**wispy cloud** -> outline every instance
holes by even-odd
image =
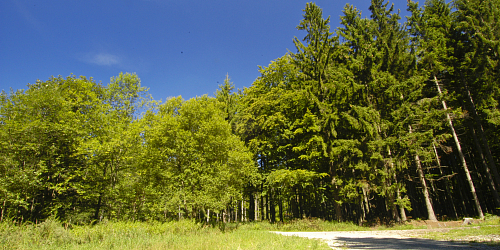
[[[106,53],[98,53],[94,54],[88,54],[83,57],[83,61],[88,62],[86,63],[96,64],[100,66],[108,66],[119,65],[122,63],[120,57],[112,54]]]
[[[140,58],[136,58],[132,59],[128,55],[121,53],[110,53],[104,50],[99,51],[86,52],[75,54],[75,58],[80,61],[89,64],[96,65],[102,67],[109,67],[113,69],[117,69],[130,72],[147,71],[149,67],[147,62],[146,62]]]
[[[13,1],[17,7],[18,10],[28,25],[35,30],[41,34],[45,34],[46,33],[46,29],[45,24],[41,22],[32,14],[30,9],[29,9],[27,4],[21,1]]]
[[[103,66],[107,66],[116,65],[120,63],[120,61],[119,57],[114,55],[108,54],[96,54],[91,61],[92,63],[97,64]]]

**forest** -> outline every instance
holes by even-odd
[[[293,38],[296,49],[260,68],[260,76],[249,87],[236,90],[228,75],[212,97],[207,95],[186,100],[181,97],[170,98],[163,102],[153,99],[135,73],[121,73],[105,85],[83,76],[54,77],[28,85],[26,90],[3,91],[0,96],[0,221],[36,222],[51,218],[70,223],[95,223],[103,220],[124,221],[170,221],[188,218],[200,221],[284,221],[299,218],[319,218],[332,221],[395,223],[411,219],[442,220],[470,217],[483,218],[488,214],[500,214],[500,178],[497,167],[500,161],[500,0],[426,0],[423,5],[409,0],[407,7],[410,16],[402,17],[386,0],[371,0],[369,17],[363,18],[357,7],[347,4],[344,9],[340,27],[331,28],[320,7],[313,3],[307,3],[297,29],[304,31],[304,38]]]

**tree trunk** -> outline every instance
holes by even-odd
[[[258,210],[260,209],[259,200],[257,197],[254,201],[255,201],[255,219],[256,221],[259,220],[260,211]]]
[[[335,220],[339,222],[342,221],[342,212],[341,205],[339,203],[340,199],[336,191],[334,191],[333,198],[334,196],[334,201],[335,216]]]
[[[265,218],[264,202],[264,197],[261,191],[260,198],[260,220],[264,220]],[[263,191],[263,187],[261,190]]]
[[[178,208],[178,219],[180,222],[181,218],[181,208],[179,203]]]
[[[477,196],[473,182],[469,172],[465,158],[463,154],[461,146],[458,137],[456,133],[450,116],[448,112],[446,112],[446,117],[452,133],[459,155],[470,188],[475,203],[476,209],[480,218],[484,220],[484,215],[481,208],[478,197]],[[434,80],[440,96],[442,96],[442,93],[437,79],[435,75],[434,76]],[[442,103],[444,111],[448,109],[445,102],[443,99]]]
[[[493,179],[490,173],[490,169],[488,167],[484,158],[483,152],[480,146],[478,139],[476,135],[476,131],[472,128],[471,127],[471,131],[475,143],[484,168],[486,173],[487,181],[491,189],[493,197],[496,207],[500,208],[500,198]]]
[[[248,219],[249,221],[253,221],[256,220],[255,215],[257,214],[256,212],[256,208],[257,206],[255,205],[256,201],[254,198],[254,197],[253,193],[250,193],[249,196],[249,202],[248,215]]]
[[[274,191],[273,189],[269,195],[269,205],[270,219],[271,223],[275,223],[276,219],[275,205],[274,198],[275,196]]]
[[[398,214],[396,204],[396,199],[400,196],[399,192],[399,188],[396,177],[396,170],[394,166],[394,163],[392,159],[392,154],[389,146],[388,149],[388,153],[390,160],[391,171],[394,172],[392,176],[394,180],[396,186],[396,190],[395,193],[389,195],[386,197],[390,197],[389,203],[390,202],[391,213],[392,219],[396,221],[396,222],[400,222],[402,220],[401,219]],[[386,185],[391,186],[391,182]],[[389,173],[387,170],[385,171]],[[380,131],[380,126],[379,129]]]
[[[358,225],[361,226],[362,226],[364,221],[365,221],[366,217],[366,212],[364,206],[364,202],[363,197],[361,197],[359,206],[359,210]]]
[[[281,198],[279,200],[279,214],[280,222],[283,222],[284,221],[283,212],[283,202]]]
[[[394,171],[393,177],[395,181],[396,189],[396,197],[398,200],[402,200],[399,186],[399,182],[398,184],[396,173]],[[405,209],[403,206],[399,206],[400,214],[400,218],[402,222],[406,222],[407,220]]]
[[[451,193],[450,186],[453,186],[449,183],[449,179],[447,178],[445,178],[445,184],[447,197],[450,203],[451,204],[455,219],[458,218],[458,217]],[[443,176],[444,175],[442,169],[442,168],[437,150],[434,144],[434,143],[432,144],[436,158],[436,161],[438,165],[440,172],[441,176]]]
[[[293,196],[291,200],[290,198],[290,205],[293,217],[294,218],[300,218],[299,211],[298,203],[298,199],[297,188],[294,188],[293,192]]]
[[[6,200],[4,200],[1,211],[0,220],[0,222],[3,222],[3,219],[5,210]]]
[[[428,216],[428,220],[435,221],[437,221],[432,205],[429,194],[426,182],[425,181],[425,176],[423,172],[420,159],[417,151],[416,150],[415,155],[415,160],[417,168],[417,172],[419,177],[420,182],[422,186],[424,195],[425,203],[427,210]],[[409,128],[409,132],[412,133],[412,129],[410,125]]]
[[[402,222],[406,222],[407,220],[406,211],[405,213],[405,208],[403,206],[399,206],[401,219]],[[399,186],[397,188],[397,197],[399,200],[402,199],[401,196]]]
[[[299,191],[297,196],[298,198],[298,204],[299,218],[303,218],[304,212],[304,206],[303,202],[304,203],[303,199],[302,192],[301,188],[299,186]]]
[[[244,199],[242,199],[241,204],[241,222],[244,222],[245,220],[245,214],[244,203]]]
[[[97,221],[99,218],[99,213],[101,205],[102,199],[102,193],[99,193],[98,203],[95,211],[94,218]]]
[[[238,222],[238,209],[239,211],[238,204],[239,204],[236,200],[236,206],[234,210],[235,210],[234,222]]]
[[[335,213],[335,220],[339,221],[339,223],[342,219],[342,212],[341,207],[339,203],[340,199],[338,195],[338,191],[337,185],[335,182],[334,167],[333,162],[330,162],[330,173],[333,178],[332,179],[332,185],[334,185],[333,196],[334,199],[333,202]]]
[[[226,213],[227,208],[225,208],[222,213],[222,222],[225,223],[226,223],[226,219],[227,215],[226,217],[227,211]]]
[[[365,208],[364,206],[365,216],[363,217],[367,218],[366,217],[370,212],[370,206],[368,197],[367,192],[364,186],[362,188],[363,197],[364,201],[364,204]]]
[[[418,153],[415,153],[415,159],[417,166],[417,170],[419,177],[423,190],[425,202],[428,214],[428,220],[435,221],[437,221],[437,219],[434,212],[430,198],[427,186],[423,172],[420,159]]]
[[[266,194],[265,199],[265,219],[269,221],[269,217],[270,213],[269,208],[269,194]]]

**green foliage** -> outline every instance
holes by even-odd
[[[4,198],[8,204],[21,209],[21,213],[12,216],[31,218],[42,217],[52,214],[64,213],[85,191],[81,184],[83,180],[82,172],[86,165],[85,160],[89,155],[81,148],[92,136],[95,124],[101,122],[97,115],[104,111],[100,103],[100,98],[104,91],[102,87],[94,82],[83,77],[77,78],[71,76],[65,79],[61,78],[52,78],[46,82],[39,82],[29,86],[28,91],[18,91],[9,95],[4,95],[4,102],[1,107],[2,130],[1,131],[3,156],[7,157],[7,161],[3,162],[1,167],[5,173],[3,180]]]
[[[158,193],[154,195],[163,202],[164,212],[193,214],[199,208],[220,211],[234,199],[241,199],[241,190],[244,185],[256,178],[256,171],[251,155],[237,136],[233,135],[229,124],[215,99],[204,97],[183,101],[180,97],[171,99],[159,107],[158,113],[148,115],[145,119],[149,121],[150,126],[144,135],[146,146],[143,157],[144,161],[141,172],[144,172],[143,186],[153,182],[152,187]]]

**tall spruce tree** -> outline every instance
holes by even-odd
[[[457,10],[453,15],[455,20],[454,25],[455,33],[453,44],[455,51],[454,55],[456,59],[454,63],[455,67],[456,85],[461,87],[461,93],[465,93],[462,97],[468,105],[466,107],[472,115],[479,138],[489,164],[489,170],[493,175],[499,192],[500,190],[500,178],[497,168],[499,156],[494,157],[492,153],[499,150],[490,150],[490,143],[498,149],[498,136],[488,136],[484,134],[498,135],[500,120],[499,104],[500,88],[500,44],[500,22],[497,18],[500,14],[500,3],[496,1],[455,1],[454,6]]]
[[[412,23],[415,27],[411,30],[415,36],[415,43],[418,47],[418,55],[420,58],[418,68],[427,73],[430,81],[433,82],[441,100],[442,106],[446,113],[446,117],[462,167],[469,185],[476,209],[480,217],[484,217],[479,199],[477,196],[474,185],[465,156],[462,149],[462,145],[458,136],[445,100],[446,96],[441,89],[442,82],[451,80],[452,76],[450,73],[455,71],[450,67],[454,57],[450,57],[453,51],[451,47],[452,42],[449,34],[452,34],[451,9],[444,1],[433,0],[426,2],[423,11],[416,11],[416,3],[410,3],[410,11],[413,7]],[[415,12],[422,12],[420,14]]]

